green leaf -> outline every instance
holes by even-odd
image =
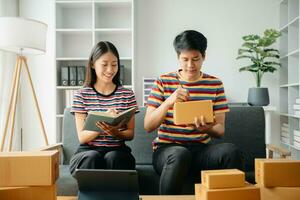
[[[255,65],[251,65],[249,66],[241,67],[239,70],[240,72],[245,71],[255,72],[259,71],[259,68]]]
[[[249,49],[239,49],[238,51],[238,55],[241,55],[243,53],[250,53],[255,52],[253,50]]]
[[[253,35],[247,35],[242,37],[243,40],[248,41],[254,41],[260,39],[260,36],[259,35],[255,35],[251,34]]]
[[[276,40],[272,38],[268,38],[264,37],[263,38],[259,40],[258,45],[263,47],[267,47],[273,44]]]
[[[281,66],[281,63],[273,62],[264,62],[263,65],[274,65]]]
[[[242,55],[240,56],[239,56],[235,59],[239,59],[246,58],[253,59],[255,57],[246,55]]]
[[[244,42],[246,43],[242,44],[242,46],[248,48],[253,49],[257,47],[257,43],[253,42]]]
[[[267,72],[271,72],[272,73],[277,70],[277,68],[272,66],[266,65],[260,69],[262,70],[260,71]]]
[[[279,55],[279,50],[275,49],[264,49],[265,52],[277,52]]]
[[[280,32],[275,30],[276,29],[266,29],[264,32],[264,37],[276,39],[281,36],[281,33]]]
[[[279,59],[281,57],[277,54],[267,54],[262,58],[266,59],[264,58],[275,58]]]

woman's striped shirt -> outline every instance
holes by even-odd
[[[155,81],[148,99],[147,105],[155,108],[159,107],[176,89],[182,85],[184,89],[187,89],[189,93],[189,101],[202,100],[212,100],[213,104],[213,110],[215,114],[218,113],[228,112],[229,110],[226,99],[223,84],[218,78],[202,73],[198,80],[193,82],[188,82],[183,80],[179,77],[178,72],[173,72],[166,74],[162,75]],[[191,126],[183,125],[175,125],[173,121],[173,106],[167,112],[166,116],[164,120],[160,126],[158,130],[158,136],[153,142],[153,146],[155,150],[157,144],[164,143],[177,143],[181,144],[190,143],[206,143],[210,141],[210,137],[206,133],[198,131]]]
[[[90,111],[100,111],[104,112],[110,109],[115,109],[119,112],[126,110],[133,107],[137,107],[137,104],[135,96],[132,90],[125,88],[122,86],[118,86],[111,94],[105,95],[101,94],[91,87],[85,87],[80,89],[76,91],[74,95],[73,102],[71,110],[71,113],[79,113],[86,114]],[[102,130],[100,135],[87,144],[93,146],[100,146],[113,147],[120,146],[124,144],[124,140],[117,139],[116,137],[109,135]]]

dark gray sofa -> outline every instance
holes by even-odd
[[[226,114],[226,119],[225,136],[221,139],[214,139],[212,143],[229,142],[236,144],[243,152],[245,157],[246,170],[246,180],[254,184],[254,158],[266,158],[265,133],[265,121],[263,108],[259,107],[252,107],[244,106],[240,107],[236,106],[232,106],[229,113]],[[156,136],[156,132],[148,133],[144,130],[144,120],[145,108],[141,107],[139,112],[135,118],[135,138],[127,143],[131,148],[136,161],[136,166],[139,176],[139,184],[140,194],[158,194],[159,175],[154,170],[152,166],[152,141]],[[66,109],[64,113],[63,128],[63,154],[62,163],[60,166],[60,176],[57,182],[57,191],[58,195],[68,196],[69,195],[77,195],[77,189],[78,191],[76,180],[70,175],[68,167],[70,158],[79,144],[75,127],[75,123],[74,116],[70,114],[69,109]],[[188,177],[186,180],[183,191],[184,194],[194,194],[194,189],[192,177]]]

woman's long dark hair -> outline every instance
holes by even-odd
[[[110,42],[106,41],[100,41],[94,46],[89,57],[88,63],[86,67],[86,75],[84,85],[86,87],[93,87],[96,82],[97,78],[96,72],[95,71],[92,67],[96,61],[97,60],[104,54],[108,52],[109,52],[113,53],[116,57],[117,58],[118,70],[116,74],[113,78],[112,82],[118,86],[121,85],[120,78],[120,63],[119,54],[116,47]]]

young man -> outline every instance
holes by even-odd
[[[241,152],[234,145],[229,143],[219,144],[209,144],[210,139],[224,136],[225,118],[225,113],[229,111],[222,81],[216,77],[203,73],[201,68],[206,55],[207,41],[204,35],[199,32],[192,30],[187,30],[176,36],[173,44],[178,56],[179,64],[179,71],[168,73],[160,76],[154,85],[148,99],[148,105],[144,124],[146,130],[150,132],[158,128],[158,136],[153,142],[153,147],[154,151],[153,158],[153,164],[156,171],[161,174],[159,190],[161,194],[181,194],[184,179],[191,171],[195,177],[200,177],[200,170],[209,169],[217,169],[234,168],[243,169],[243,157]],[[194,124],[184,125],[175,125],[173,122],[173,106],[175,102],[184,101],[193,101],[196,100],[212,100],[215,122],[210,124],[205,123],[203,117],[195,118]]]

